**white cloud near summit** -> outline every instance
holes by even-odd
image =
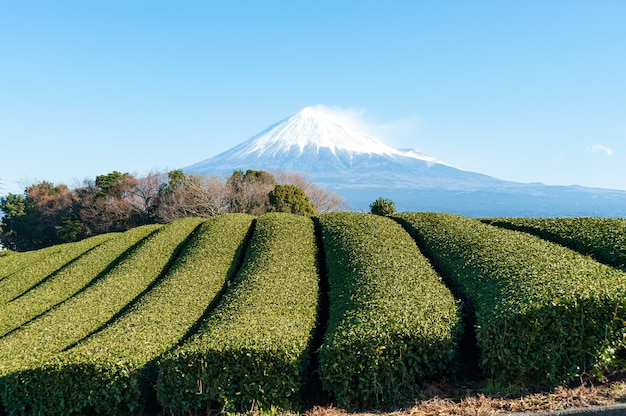
[[[330,106],[319,104],[312,107],[334,118],[337,123],[351,128],[355,130],[364,132],[380,140],[387,142],[392,145],[401,145],[402,141],[405,145],[414,140],[418,129],[422,122],[421,116],[416,115],[408,116],[403,118],[390,121],[375,121],[367,114],[367,110],[360,108],[343,108],[339,106]]]
[[[612,156],[614,153],[612,149],[604,145],[600,144],[597,144],[592,147],[592,152],[597,153],[603,153],[607,155],[608,156]]]

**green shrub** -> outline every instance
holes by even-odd
[[[32,260],[23,265],[17,270],[8,276],[0,280],[0,305],[13,299],[64,267],[69,263],[101,243],[115,237],[114,233],[95,236],[78,242],[65,244],[40,250],[45,255],[41,257],[37,255],[37,252],[27,253],[23,253],[16,259],[20,260],[23,258]]]
[[[563,245],[586,255],[590,255],[599,261],[626,271],[626,219],[581,217],[577,218],[500,218],[484,220],[485,222],[502,227],[526,232]]]
[[[243,255],[244,241],[254,217],[242,214],[231,214],[214,218],[201,225],[166,276],[121,317],[102,330],[75,347],[61,354],[40,367],[16,374],[13,378],[11,408],[25,408],[34,413],[65,414],[82,414],[91,412],[114,415],[140,413],[145,397],[156,381],[155,367],[151,363],[160,355],[180,342],[202,316],[224,287],[234,266]]]
[[[320,373],[324,389],[332,393],[341,407],[392,405],[415,392],[415,382],[449,372],[454,366],[458,348],[457,343],[462,327],[459,308],[455,299],[405,230],[389,218],[356,213],[331,213],[320,217],[329,281],[330,313],[328,326],[320,352]]]
[[[315,326],[318,290],[317,251],[313,221],[307,217],[281,213],[270,213],[259,217],[241,269],[219,305],[196,334],[183,345],[160,361],[157,385],[158,398],[165,411],[175,414],[188,414],[201,410],[208,411],[216,407],[229,411],[248,411],[253,408],[267,410],[279,408],[289,409],[298,408],[303,377],[309,358],[309,342]]]
[[[624,348],[624,321],[626,317],[626,274],[561,246],[530,235],[487,225],[477,220],[452,215],[427,213],[423,214],[403,214],[396,216],[415,237],[420,245],[468,308],[469,313],[474,317],[477,342],[482,354],[481,364],[488,375],[501,380],[523,384],[530,382],[552,385],[572,380],[586,372],[601,372],[618,364],[616,352]]]
[[[375,215],[386,216],[392,215],[396,213],[396,206],[394,201],[390,199],[380,197],[370,204],[370,213]]]
[[[0,339],[0,377],[39,363],[45,359],[80,341],[103,327],[147,289],[159,278],[190,234],[199,224],[201,220],[195,219],[182,219],[164,226],[144,240],[123,260],[91,286],[41,316]],[[0,381],[0,393],[7,407],[7,402],[12,396],[5,387],[7,380],[4,376]]]
[[[52,274],[42,283],[37,285],[9,303],[0,306],[0,337],[74,295],[91,282],[95,281],[112,266],[119,257],[142,239],[160,227],[160,225],[147,225],[149,226],[138,227],[124,233],[115,233],[114,237],[97,246],[56,272]]]
[[[268,198],[271,212],[282,212],[303,215],[315,215],[316,211],[315,207],[310,201],[305,192],[299,186],[288,184],[276,185],[274,189],[268,193]]]

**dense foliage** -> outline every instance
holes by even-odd
[[[328,270],[330,301],[330,317],[320,354],[320,374],[325,388],[333,394],[341,406],[373,406],[393,404],[413,393],[416,381],[450,372],[454,367],[458,347],[457,340],[461,331],[460,310],[454,298],[404,229],[391,219],[359,213],[335,213],[321,216],[320,220]]]
[[[61,243],[75,241],[73,238],[67,238],[71,227],[71,222],[73,207],[73,196],[67,186],[63,185],[56,186],[45,181],[35,185],[28,187],[24,196],[11,194],[0,199],[0,210],[4,215],[0,224],[0,243],[7,248],[23,251],[36,249]]]
[[[138,242],[157,229],[160,225],[150,225],[136,228],[128,232],[109,235],[111,238],[50,274],[42,281],[11,301],[0,306],[0,336],[4,335],[66,300],[96,281],[120,258]],[[40,270],[39,262],[35,262],[33,266]],[[26,256],[28,252],[20,255]],[[81,243],[71,243],[76,245]]]
[[[60,246],[52,246],[45,249],[36,250],[22,253],[8,250],[2,251],[3,254],[7,253],[6,255],[0,256],[0,280],[37,261],[45,258],[49,255],[59,250]]]
[[[423,213],[419,214],[402,214],[397,217],[410,231],[457,295],[463,300],[475,322],[476,338],[482,355],[480,363],[489,376],[517,383],[533,382],[551,385],[572,380],[587,372],[599,373],[618,364],[617,352],[625,348],[626,292],[626,273],[599,263],[571,250],[529,235],[484,224],[477,220],[446,214]]]
[[[281,211],[302,213],[308,215],[317,212],[337,211],[343,207],[342,198],[311,183],[298,174],[249,170],[245,172],[237,170],[225,179],[196,175],[188,175],[179,170],[166,173],[154,173],[142,178],[116,171],[98,176],[92,181],[86,181],[83,187],[70,189],[65,185],[55,185],[46,181],[27,187],[23,195],[10,194],[0,199],[0,211],[3,215],[0,224],[0,244],[6,248],[19,251],[33,250],[60,243],[77,241],[94,235],[116,231],[124,231],[141,225],[170,222],[177,219],[189,217],[212,217],[227,213],[246,213],[258,216],[269,211]],[[270,203],[270,193],[273,193],[274,202]]]
[[[76,243],[68,243],[64,246],[59,246],[51,248],[48,254],[37,259],[38,256],[24,256],[24,259],[31,259],[36,261],[30,261],[24,264],[24,267],[3,278],[0,282],[0,305],[9,302],[39,284],[50,275],[54,273],[70,262],[75,260],[90,250],[102,243],[114,237],[114,234],[96,236]]]
[[[68,350],[41,366],[21,373],[13,379],[12,394],[20,400],[13,400],[12,406],[30,409],[34,413],[63,414],[82,414],[90,412],[114,415],[139,413],[146,397],[156,381],[155,358],[179,343],[200,319],[225,286],[232,272],[232,263],[237,264],[243,253],[244,243],[252,222],[252,217],[241,214],[229,214],[209,220],[200,227],[183,250],[177,261],[160,282],[116,321],[82,343]]]
[[[396,213],[396,209],[395,202],[390,199],[379,197],[373,202],[369,205],[370,213],[376,215],[387,216],[392,215]]]
[[[269,213],[258,218],[253,236],[242,267],[221,303],[202,326],[197,334],[161,362],[157,387],[160,401],[167,411],[179,414],[217,409],[232,411],[244,411],[256,408],[267,410],[274,408],[293,409],[299,407],[305,371],[309,362],[311,337],[315,326],[318,298],[318,281],[317,250],[313,221],[307,217],[281,213]]]
[[[626,271],[626,219],[606,218],[578,217],[580,218],[500,218],[483,220],[488,223],[506,228],[527,232],[548,240],[561,244],[586,255],[590,255],[599,261]]]
[[[294,185],[286,185],[277,185],[268,195],[270,207],[270,210],[274,212],[283,212],[301,215],[316,215],[316,209],[302,189]]]
[[[214,218],[187,218],[164,225],[152,224],[32,251],[16,252],[0,257],[0,414],[16,415],[101,414],[141,414],[143,405],[156,406],[157,399],[166,414],[202,414],[217,411],[299,412],[303,400],[326,389],[336,404],[351,409],[367,407],[381,409],[413,399],[423,380],[446,376],[459,365],[459,348],[479,347],[481,368],[493,383],[553,385],[581,377],[609,375],[614,367],[623,371],[626,336],[626,272],[543,238],[459,216],[430,213],[408,213],[390,216],[347,213],[320,214],[317,218],[283,213],[218,215]],[[584,250],[594,247],[617,258],[623,251],[621,221],[595,219],[535,220],[547,229],[561,222],[571,228],[564,233]],[[121,174],[99,178],[98,184],[109,193],[128,178]],[[238,177],[245,182],[270,179],[251,170]],[[464,310],[465,336],[459,347],[461,304]],[[185,181],[187,177],[173,175],[173,181]],[[319,392],[303,388],[318,384]]]
[[[87,288],[56,307],[0,339],[0,376],[36,365],[40,360],[56,354],[96,332],[108,323],[145,291],[166,271],[180,247],[199,224],[200,219],[183,219],[162,227],[139,244],[110,270]],[[12,395],[5,378],[0,378],[0,392],[5,398]]]

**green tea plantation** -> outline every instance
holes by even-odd
[[[472,360],[475,373],[468,376],[503,384],[554,387],[585,377],[602,377],[626,368],[626,220],[591,218],[512,219],[502,218],[481,220],[441,213],[405,213],[386,216],[346,212],[310,217],[279,213],[261,215],[227,214],[209,219],[189,218],[162,225],[151,225],[30,252],[0,256],[0,415],[182,415],[250,412],[302,412],[320,396],[341,409],[383,410],[399,406],[419,395],[421,386],[430,381],[468,377],[466,360]]]

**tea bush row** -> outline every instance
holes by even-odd
[[[12,378],[19,383],[19,375],[16,371],[40,364],[41,360],[57,353],[90,335],[105,325],[146,290],[159,278],[178,251],[178,246],[182,244],[200,223],[199,219],[183,219],[164,226],[144,240],[123,260],[91,286],[41,316],[0,339],[0,393],[4,402],[15,396],[12,392],[7,375],[13,373]]]
[[[219,305],[196,334],[182,346],[166,356],[160,363],[157,384],[158,399],[166,411],[173,414],[190,414],[194,412],[216,410],[238,411],[284,409],[295,409],[299,406],[302,387],[310,353],[310,340],[315,327],[318,298],[318,281],[317,250],[313,221],[307,217],[281,213],[270,213],[259,217],[241,269]]]
[[[4,335],[74,295],[90,283],[95,281],[122,257],[123,253],[131,248],[141,240],[161,226],[159,225],[148,225],[133,229],[127,232],[115,234],[114,237],[97,246],[56,272],[46,278],[44,282],[37,285],[10,302],[0,306],[0,336]]]
[[[580,218],[505,218],[487,219],[485,222],[506,228],[527,232],[568,247],[586,255],[590,255],[599,261],[626,271],[626,219],[606,218],[578,217]]]
[[[320,352],[320,373],[324,388],[332,393],[341,407],[367,407],[394,404],[413,395],[415,382],[451,372],[457,359],[458,340],[462,327],[459,306],[428,261],[420,252],[414,240],[400,225],[388,218],[363,213],[333,213],[320,216],[320,220],[329,279],[330,312],[328,326]]]
[[[7,257],[7,260],[15,260],[19,262],[24,259],[32,260],[20,265],[19,269],[4,278],[0,282],[0,305],[8,302],[26,291],[50,275],[61,269],[69,263],[96,246],[114,237],[117,233],[110,233],[96,236],[77,242],[42,249],[43,253],[32,252],[32,254],[28,253],[20,253],[19,255]],[[36,254],[45,254],[42,258]]]
[[[298,409],[309,362],[320,294],[314,222],[309,218],[273,212],[255,219],[245,215],[228,215],[209,220],[189,219],[108,237],[76,248],[75,243],[30,253],[15,253],[0,259],[0,273],[11,268],[0,284],[13,292],[0,307],[0,398],[8,414],[137,414],[154,387],[166,414],[188,414],[196,412]],[[344,407],[377,407],[393,404],[412,395],[419,382],[453,371],[458,358],[458,339],[461,333],[460,306],[434,270],[433,265],[467,308],[481,352],[481,365],[487,375],[508,382],[558,384],[588,372],[599,374],[615,366],[625,346],[626,274],[561,246],[530,235],[485,224],[477,220],[446,214],[402,214],[389,218],[356,213],[323,214],[318,219],[328,269],[330,317],[319,356],[322,385]],[[255,230],[239,271],[246,233]],[[619,252],[619,238],[604,231],[594,238],[616,239]],[[16,276],[31,280],[19,287]],[[46,271],[31,279],[41,265]]]
[[[49,255],[59,250],[61,246],[52,246],[43,249],[25,252],[17,252],[8,250],[0,251],[0,280],[33,263],[44,258]]]
[[[252,216],[241,214],[229,214],[211,219],[201,225],[166,276],[122,316],[98,333],[39,367],[19,374],[14,385],[12,407],[30,409],[33,413],[62,414],[82,414],[93,412],[112,415],[139,414],[156,380],[156,358],[179,343],[201,318],[223,289],[243,254],[245,241],[253,220]]]
[[[477,342],[482,354],[481,365],[489,376],[518,383],[532,382],[551,385],[572,380],[586,372],[602,372],[617,364],[616,352],[624,349],[624,321],[626,317],[626,273],[599,263],[574,251],[531,235],[483,224],[478,220],[446,214],[423,213],[419,214],[402,214],[397,217],[414,236],[452,288],[465,304],[474,318]]]

